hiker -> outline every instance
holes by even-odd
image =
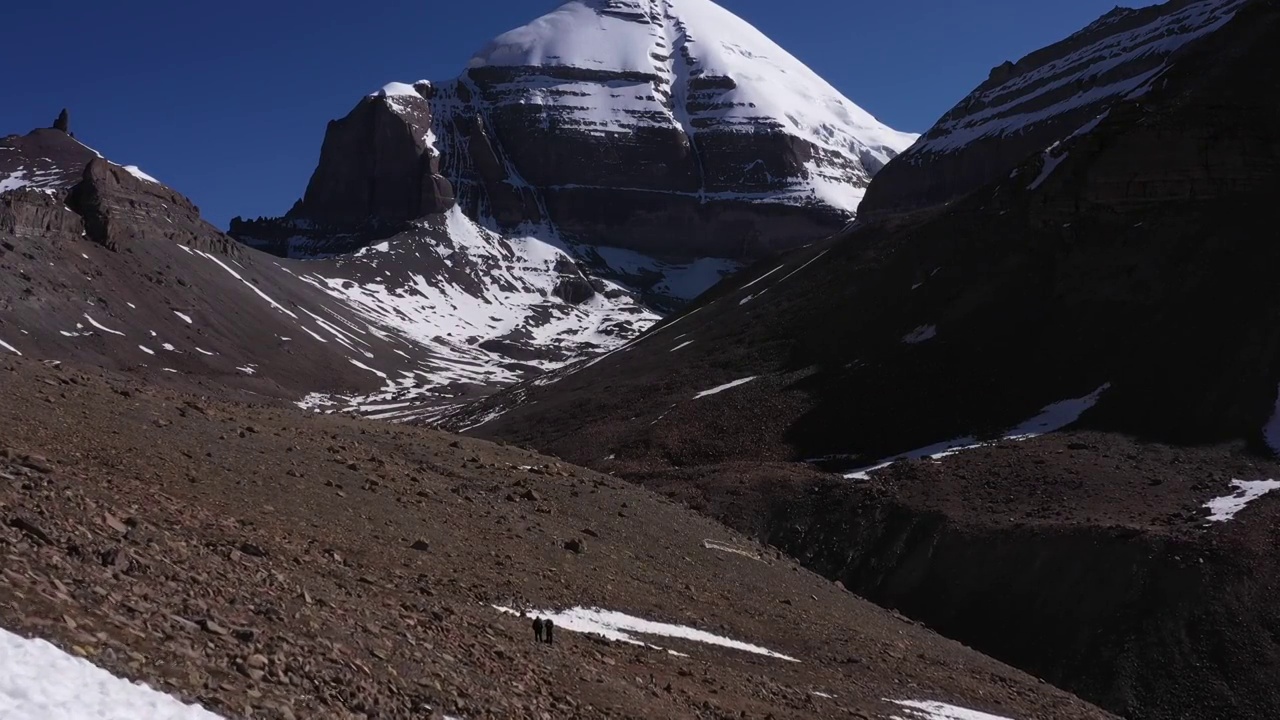
[[[543,618],[536,618],[533,622],[533,628],[535,636],[535,640],[538,642],[543,642],[545,624]]]
[[[553,635],[554,623],[550,618],[544,619],[543,628],[546,644],[553,644]]]

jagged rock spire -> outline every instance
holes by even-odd
[[[68,110],[64,108],[55,120],[52,127],[57,130],[69,133],[69,115]]]

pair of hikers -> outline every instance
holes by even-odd
[[[533,622],[533,628],[536,641],[541,642],[545,642],[548,644],[553,644],[553,640],[554,622],[549,618],[536,618]]]

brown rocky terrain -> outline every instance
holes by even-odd
[[[1134,718],[1272,717],[1280,703],[1269,687],[1278,657],[1272,631],[1278,620],[1266,598],[1274,577],[1273,507],[1265,498],[1235,521],[1206,527],[1205,500],[1233,494],[1232,481],[1274,478],[1277,470],[1267,443],[1280,381],[1280,348],[1270,330],[1280,312],[1268,207],[1280,185],[1276,67],[1280,14],[1274,2],[1248,2],[1221,28],[1185,48],[1147,93],[1113,105],[1105,117],[1050,151],[1032,150],[1010,171],[947,205],[860,224],[844,236],[756,265],[703,296],[689,311],[605,357],[540,378],[471,408],[451,426],[535,447],[658,489],[805,560],[811,568],[1119,713]],[[869,480],[840,475],[952,439],[969,446],[1043,426],[1081,433],[1010,443],[871,473]],[[1064,420],[1058,402],[1092,397]]]
[[[406,427],[345,418],[310,416],[252,395],[156,374],[117,372],[8,356],[0,366],[0,558],[0,625],[46,638],[120,675],[142,680],[231,717],[434,717],[443,712],[468,718],[885,717],[906,712],[886,700],[941,701],[1018,718],[1103,718],[1107,714],[863,600],[682,506],[612,477],[514,447]],[[682,655],[560,631],[553,647],[533,643],[529,619],[501,614],[492,605],[545,608],[595,606],[704,629],[792,656],[796,662],[671,638],[644,637]]]

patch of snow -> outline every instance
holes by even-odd
[[[178,373],[178,371],[174,369],[170,368],[162,368],[163,371],[171,373]]]
[[[627,293],[611,299],[600,293],[577,306],[561,301],[554,292],[562,277],[557,267],[576,260],[552,228],[531,225],[504,236],[467,218],[457,207],[444,214],[441,237],[432,232],[408,233],[374,247],[374,251],[350,257],[326,268],[297,277],[346,305],[364,325],[359,328],[335,313],[327,320],[303,308],[337,342],[371,359],[368,344],[356,334],[397,340],[416,350],[413,357],[424,371],[411,381],[389,380],[380,392],[365,396],[329,396],[326,405],[343,405],[348,410],[412,397],[453,398],[457,384],[512,384],[522,379],[522,370],[511,367],[510,358],[488,347],[486,341],[501,338],[551,351],[521,364],[547,371],[558,369],[584,355],[615,348],[639,334],[660,318]],[[429,274],[403,270],[395,258],[409,254],[429,260],[433,255],[447,269]],[[326,342],[312,327],[299,326],[317,341]],[[345,322],[352,333],[335,326]]]
[[[763,562],[763,558],[759,553],[749,550],[737,547],[731,544],[719,541],[709,539],[703,540],[703,548],[743,556],[758,561]]]
[[[0,716],[8,720],[152,720],[221,720],[218,716],[196,705],[187,705],[171,696],[115,676],[83,659],[67,654],[48,642],[37,639],[27,639],[0,629]]]
[[[918,344],[934,338],[937,334],[937,329],[935,325],[925,325],[916,328],[902,338],[903,342],[909,344]]]
[[[677,299],[688,300],[694,299],[725,277],[736,271],[740,266],[738,262],[717,258],[701,258],[688,265],[669,267],[665,272],[665,279],[655,286],[653,290]]]
[[[195,349],[200,353],[208,356],[212,356],[216,354],[216,353],[211,352],[201,349],[203,348],[196,347]]]
[[[696,394],[693,399],[699,399],[720,393],[726,390],[743,385],[756,379],[759,376],[752,376],[736,380],[730,382]]]
[[[183,313],[177,311],[173,311],[176,316],[177,316],[188,324],[193,324],[192,318]]]
[[[108,328],[96,321],[96,320],[86,313],[83,315],[89,322],[93,326],[98,329],[108,333],[120,336],[125,336],[125,333]]]
[[[662,276],[663,280],[653,286],[652,290],[685,301],[693,300],[722,279],[738,271],[742,267],[740,262],[719,258],[703,258],[687,264],[668,263],[632,250],[600,246],[592,249],[611,270],[624,276],[637,276],[655,273]]]
[[[907,714],[903,716],[892,715],[890,720],[1012,720],[1008,718],[939,702],[894,700],[885,700],[904,708]]]
[[[139,349],[145,353],[151,355],[155,355],[154,351],[142,345],[138,345]]]
[[[1039,414],[1005,431],[997,440],[984,442],[970,436],[944,441],[893,456],[873,465],[857,469],[843,475],[847,479],[869,479],[869,473],[886,467],[901,460],[931,459],[938,460],[965,450],[976,448],[1006,440],[1021,441],[1059,430],[1077,421],[1084,412],[1093,407],[1110,385],[1108,382],[1084,397],[1065,400],[1045,406]]]
[[[24,177],[27,173],[21,168],[5,176],[0,178],[0,193],[23,188],[31,184],[29,180]]]
[[[379,243],[361,248],[354,253],[355,258],[369,255],[376,253],[387,253],[390,249],[390,241],[384,241]]]
[[[738,650],[792,662],[800,662],[794,658],[754,645],[730,639],[684,626],[646,620],[619,612],[593,608],[579,607],[559,612],[535,610],[526,611],[525,616],[551,618],[557,628],[579,633],[594,634],[610,640],[639,645],[648,645],[634,636],[647,635],[676,638]],[[520,616],[519,611],[499,606],[493,606],[499,611]]]
[[[828,699],[835,699],[837,696],[820,691],[811,691],[812,695]]]
[[[128,173],[141,180],[157,184],[161,183],[153,177],[144,172],[136,166],[132,165],[127,165],[121,167],[128,172]]]
[[[7,343],[0,339],[0,347],[18,355],[22,357],[22,353],[13,346]]]
[[[172,352],[177,352],[176,347],[169,343],[162,343],[162,349]]]
[[[252,376],[257,372],[255,364],[248,364],[244,366],[238,367],[236,369],[244,374]]]
[[[695,341],[689,340],[671,349],[669,352],[674,352],[690,345]]]
[[[1029,190],[1035,190],[1049,177],[1066,156],[1066,149],[1059,150],[1061,144],[1056,142],[1042,153],[1042,165],[1039,174],[1028,187]]]
[[[1213,499],[1205,503],[1204,507],[1211,511],[1208,520],[1212,522],[1225,522],[1233,519],[1236,514],[1242,510],[1251,502],[1274,490],[1280,489],[1280,481],[1272,480],[1249,481],[1233,480],[1232,485],[1236,490],[1230,495]]]
[[[354,359],[349,358],[350,363],[360,368],[370,372],[386,380],[388,376],[384,373],[368,366]]]

